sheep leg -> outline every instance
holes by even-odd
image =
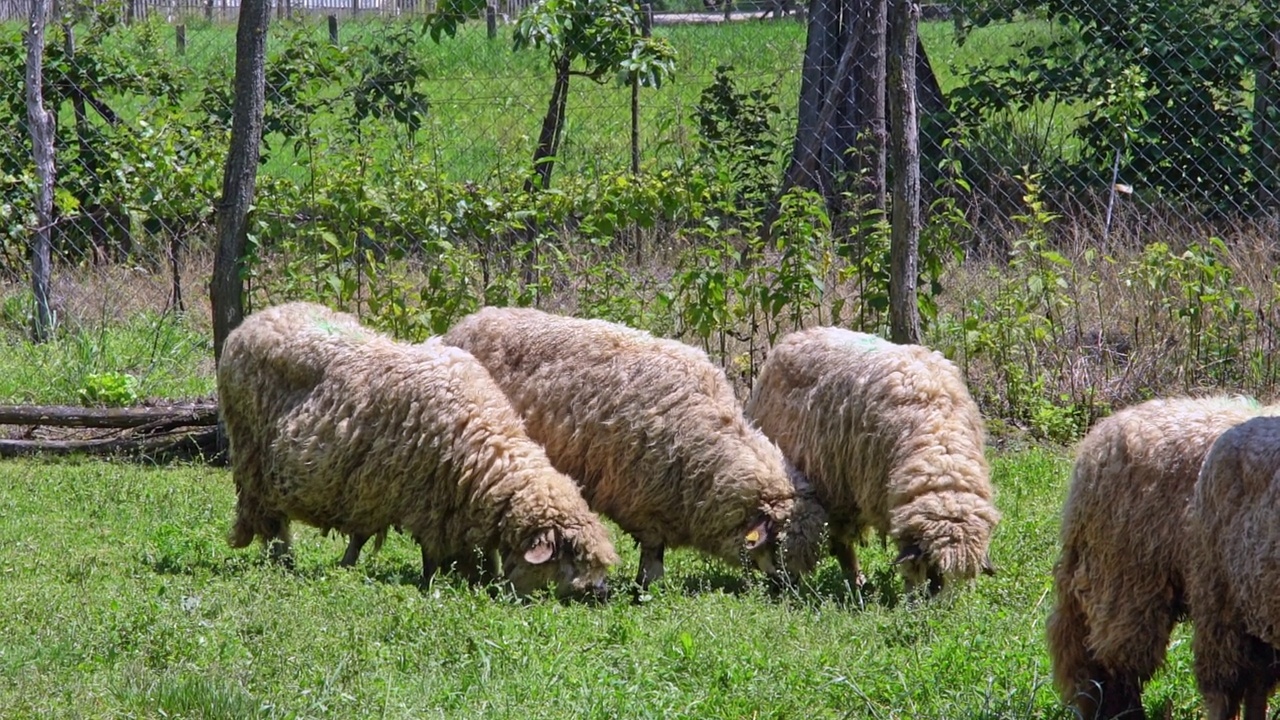
[[[265,518],[266,542],[269,558],[290,570],[294,569],[294,560],[291,550],[291,538],[288,519],[280,516]]]
[[[649,544],[641,542],[641,549],[640,568],[636,581],[637,585],[643,590],[663,576],[665,571],[664,564],[664,545],[660,543]]]
[[[1277,665],[1277,653],[1269,644],[1255,637],[1249,637],[1249,661],[1252,666],[1241,673],[1243,684],[1243,720],[1267,720],[1267,700],[1280,678],[1280,669]]]
[[[936,597],[943,590],[943,581],[941,575],[937,569],[930,565],[927,571],[927,588],[929,597]]]
[[[1258,641],[1248,635],[1239,624],[1223,617],[1229,611],[1224,607],[1212,607],[1210,601],[1202,602],[1197,598],[1197,613],[1194,618],[1193,644],[1195,675],[1203,697],[1208,720],[1235,720],[1240,717],[1241,704],[1247,701],[1255,706],[1246,711],[1246,718],[1265,718],[1265,694],[1260,693],[1265,681],[1267,667],[1259,653]],[[1262,707],[1261,715],[1257,711],[1259,693]]]
[[[855,551],[851,543],[843,539],[833,538],[830,542],[830,552],[837,560],[847,580],[853,588],[862,588],[866,582],[866,577],[861,571]]]
[[[362,549],[371,536],[360,533],[352,533],[350,537],[348,546],[343,556],[339,562],[339,566],[344,567],[350,567],[355,565]]]
[[[489,583],[495,579],[494,565],[495,557],[489,551],[476,549],[451,558],[442,565],[446,567],[452,566],[471,586],[482,586]]]
[[[476,585],[485,585],[495,580],[497,576],[495,572],[496,554],[486,550],[480,550],[471,552],[469,560],[463,567],[463,571],[469,582]]]
[[[1203,693],[1206,715],[1209,720],[1237,720],[1242,699],[1242,693],[1238,691],[1224,692],[1213,692],[1207,691]],[[1265,698],[1264,700],[1264,713],[1265,711]]]
[[[431,579],[438,569],[438,563],[434,562],[429,556],[426,548],[422,545],[421,549],[422,563],[422,584],[425,586],[429,584]]]
[[[1137,720],[1144,718],[1145,714],[1141,700],[1141,686],[1134,678],[1112,676],[1108,673],[1103,673],[1108,677],[1098,681],[1096,686],[1085,692],[1088,696],[1096,693],[1097,697],[1089,697],[1087,703],[1083,697],[1079,699],[1077,705],[1082,711],[1081,716],[1085,718],[1133,718]],[[1085,714],[1084,709],[1092,705],[1098,709],[1092,714]]]
[[[1244,701],[1243,720],[1267,720],[1267,698],[1270,693],[1268,689],[1259,687],[1255,684],[1248,689],[1245,694]]]

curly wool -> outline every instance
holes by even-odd
[[[1222,433],[1209,451],[1195,485],[1189,509],[1189,566],[1197,569],[1186,576],[1193,632],[1196,679],[1203,695],[1209,720],[1225,720],[1236,717],[1243,703],[1245,720],[1265,720],[1267,700],[1280,679],[1280,530],[1280,418],[1260,416]]]
[[[1061,525],[1061,555],[1054,569],[1056,605],[1048,620],[1047,634],[1055,688],[1086,717],[1142,716],[1141,689],[1163,662],[1172,628],[1186,611],[1185,593],[1188,559],[1186,512],[1199,469],[1213,442],[1226,430],[1265,411],[1250,399],[1234,397],[1158,399],[1122,410],[1098,423],[1079,444]]]
[[[767,571],[773,569],[772,548],[791,518],[795,493],[782,453],[746,420],[725,374],[698,349],[613,323],[564,317],[529,309],[486,308],[463,319],[443,337],[446,342],[465,348],[485,365],[525,419],[530,436],[544,444],[553,464],[579,482],[590,507],[613,519],[642,545],[641,585],[661,575],[662,549],[687,546],[738,563],[754,527],[764,521],[762,548],[754,553],[757,564]]]
[[[748,403],[747,413],[811,482],[829,517],[832,545],[852,582],[859,574],[853,549],[872,529],[894,540],[904,556],[921,555],[902,566],[910,589],[929,577],[932,586],[974,576],[990,566],[987,553],[992,531],[1001,516],[992,502],[993,493],[984,452],[984,424],[958,370],[940,354],[915,345],[894,345],[875,336],[831,327],[816,327],[787,335],[769,352]]]
[[[570,479],[555,470],[483,367],[465,352],[434,339],[418,346],[402,344],[362,327],[353,317],[307,303],[289,303],[254,314],[228,336],[217,372],[221,410],[231,444],[233,473],[238,493],[237,517],[229,541],[242,548],[255,538],[288,540],[289,520],[368,537],[399,526],[423,545],[424,561],[463,557],[477,549],[498,552],[509,562],[551,532],[563,558],[571,558],[580,583],[602,582],[607,566],[618,561],[605,529]],[[532,578],[533,586],[549,578]]]

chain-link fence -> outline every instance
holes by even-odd
[[[268,44],[266,128],[245,274],[252,305],[304,296],[350,309],[404,338],[423,337],[482,303],[527,303],[608,317],[703,343],[746,381],[769,340],[786,327],[815,321],[883,327],[888,235],[877,230],[892,202],[885,79],[894,59],[884,0],[813,0],[809,3],[590,0],[484,5],[482,1],[294,0],[275,6]],[[935,334],[972,313],[948,253],[955,243],[971,258],[1012,259],[1029,229],[1105,253],[1164,242],[1174,249],[1218,237],[1227,248],[1270,249],[1277,235],[1280,33],[1275,9],[1260,1],[1152,0],[1145,2],[967,0],[923,8],[915,74],[926,195],[921,277],[941,309],[927,307]],[[211,373],[207,299],[214,217],[229,133],[237,3],[229,0],[62,3],[47,31],[44,62],[45,102],[56,118],[53,297],[60,339],[77,347],[56,371],[67,379],[48,392],[7,388],[10,399],[62,398],[83,390],[88,376],[115,370],[145,377],[140,394],[209,393]],[[26,0],[0,2],[6,119],[0,142],[0,270],[4,278],[3,333],[22,338],[30,325],[29,248],[36,187],[22,78]],[[1103,337],[1114,318],[1101,301],[1071,332]],[[1269,314],[1273,299],[1256,296],[1259,314]]]

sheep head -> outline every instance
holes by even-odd
[[[572,531],[563,529],[543,529],[535,534],[521,546],[506,554],[503,565],[504,574],[519,595],[529,595],[554,585],[556,594],[560,599],[587,599],[602,600],[607,597],[607,575],[609,567],[619,561],[611,545],[600,546],[589,543]]]

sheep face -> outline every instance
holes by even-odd
[[[936,566],[922,551],[918,544],[912,543],[903,546],[893,564],[898,566],[903,575],[905,583],[905,589],[908,594],[913,593],[923,586],[927,588],[928,596],[936,596],[943,590],[944,584],[942,575]]]
[[[779,542],[782,569],[790,578],[797,578],[811,573],[825,552],[827,543],[827,513],[818,500],[806,477],[793,468],[788,468],[796,494],[792,514]]]
[[[906,592],[911,593],[922,587],[926,588],[930,597],[936,596],[946,589],[957,585],[963,581],[972,578],[976,573],[967,571],[947,573],[940,567],[939,559],[922,551],[919,544],[912,542],[903,545],[893,564],[899,566],[904,577]],[[984,554],[975,569],[985,575],[996,575],[996,570],[989,557]]]
[[[575,542],[552,530],[544,530],[523,548],[509,553],[503,563],[504,573],[518,594],[526,596],[554,585],[557,597],[565,599],[603,600],[607,598],[607,570],[617,558],[600,558],[578,547]]]
[[[726,542],[736,546],[734,550],[744,566],[753,566],[768,576],[777,577],[783,573],[783,564],[780,557],[782,553],[780,546],[781,534],[779,530],[780,524],[767,515],[762,515],[748,526],[739,536],[726,539]],[[725,557],[732,557],[731,553],[726,552]]]

